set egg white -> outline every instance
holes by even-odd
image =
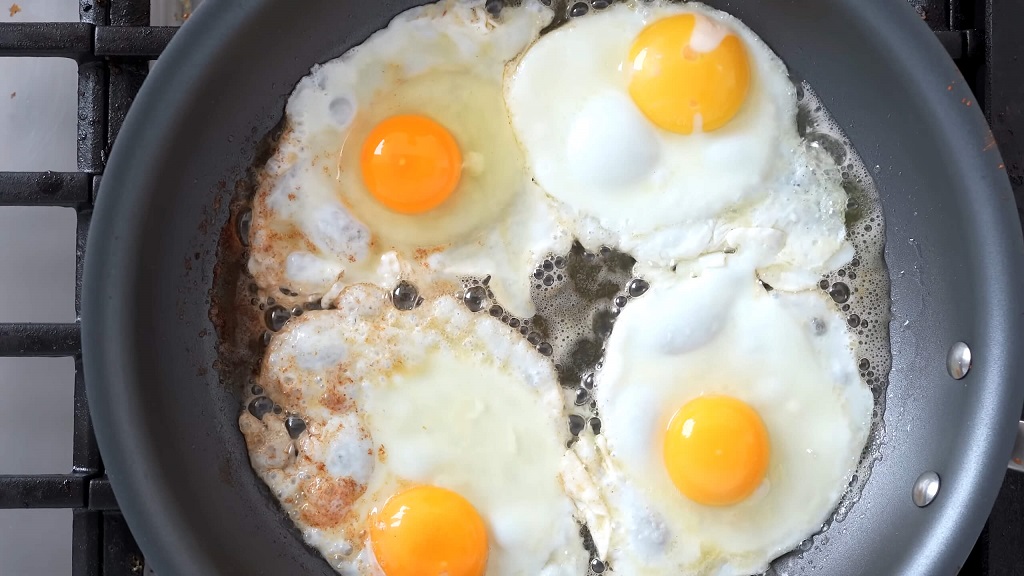
[[[519,60],[506,85],[506,98],[514,127],[539,184],[557,201],[574,236],[590,249],[611,245],[635,257],[642,266],[665,267],[708,253],[732,248],[725,237],[733,228],[754,226],[775,229],[786,236],[778,257],[764,266],[763,274],[772,285],[791,290],[812,288],[820,275],[850,260],[853,251],[845,239],[846,198],[839,171],[829,156],[802,141],[796,130],[796,91],[781,60],[748,28],[731,16],[696,3],[632,2],[612,4],[608,9],[573,20],[539,39]],[[713,48],[726,34],[739,36],[749,55],[751,72],[749,94],[735,117],[720,129],[679,134],[659,127],[645,117],[631,99],[630,84],[634,64],[628,59],[632,42],[650,24],[678,15],[695,15],[697,26],[689,44],[699,50]]]
[[[606,348],[605,364],[598,374],[594,394],[603,425],[600,437],[580,441],[574,448],[582,465],[570,466],[575,479],[569,486],[589,485],[590,497],[576,495],[580,510],[617,574],[752,574],[766,569],[769,562],[816,532],[835,507],[857,465],[872,421],[873,396],[859,377],[845,320],[824,294],[767,292],[757,280],[749,251],[724,257],[707,260],[653,277],[650,291],[622,311]],[[682,495],[666,471],[664,448],[669,420],[679,408],[696,399],[722,396],[738,399],[753,408],[764,423],[770,443],[770,460],[763,480],[751,495],[730,506],[707,506]]]
[[[560,470],[566,439],[563,398],[550,362],[495,318],[471,313],[453,298],[443,297],[410,311],[397,311],[377,288],[356,285],[341,292],[339,310],[312,311],[294,320],[272,341],[258,381],[267,394],[275,397],[287,413],[303,414],[307,431],[293,442],[285,432],[281,415],[269,414],[260,419],[245,411],[239,420],[255,467],[310,542],[341,574],[379,574],[378,560],[365,534],[373,513],[397,493],[414,486],[436,486],[458,493],[472,504],[486,524],[488,536],[487,574],[577,575],[585,569],[588,557],[580,542],[572,504],[563,488]]]

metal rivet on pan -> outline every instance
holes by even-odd
[[[970,370],[972,362],[972,354],[970,349],[966,343],[962,342],[956,342],[950,349],[947,358],[947,369],[949,373],[954,379],[959,380],[964,378]]]
[[[915,482],[912,491],[912,498],[914,503],[919,507],[925,507],[933,502],[938,493],[940,485],[940,476],[935,472],[929,471],[921,474]]]

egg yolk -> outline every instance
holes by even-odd
[[[477,511],[465,498],[449,490],[433,486],[418,486],[393,495],[379,511],[375,510],[371,517],[369,533],[374,555],[386,576],[480,576],[484,574],[488,553],[488,543],[485,525]]]
[[[769,437],[763,421],[755,410],[740,400],[726,396],[703,396],[689,402],[677,411],[671,419],[665,434],[663,458],[671,480],[683,495],[698,503],[711,506],[726,506],[736,504],[751,495],[761,484],[766,474],[770,453]]]
[[[456,189],[461,177],[462,159],[458,145],[449,131],[432,119],[417,115],[401,115],[386,119],[373,128],[364,143],[360,159],[363,181],[373,196],[393,211],[405,214],[418,214],[434,209],[445,201]]]
[[[724,126],[737,114],[747,97],[750,87],[751,75],[747,52],[741,40],[721,25],[697,14],[683,14],[658,20],[647,27],[635,39],[630,52],[631,73],[629,92],[635,103],[650,121],[662,129],[681,134],[690,134],[696,131],[710,132]]]

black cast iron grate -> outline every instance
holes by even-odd
[[[174,33],[175,28],[150,27],[150,0],[79,0],[79,23],[0,23],[0,57],[49,57],[73,59],[78,63],[78,112],[77,173],[0,173],[0,206],[50,206],[71,207],[77,210],[75,310],[79,315],[83,258],[94,199],[111,145],[149,69],[149,60],[158,56]],[[67,475],[0,476],[0,508],[72,508],[72,576],[114,576],[143,574],[145,562],[120,513],[104,471],[89,416],[82,365],[79,322],[64,324],[0,323],[0,357],[71,357],[75,358],[73,468]]]
[[[173,35],[176,28],[150,26],[150,0],[79,0],[80,23],[0,23],[0,57],[53,57],[74,59],[78,65],[78,123],[77,172],[0,173],[0,206],[69,206],[77,210],[76,311],[79,315],[82,266],[92,209],[110,147],[149,69],[149,60],[156,58]],[[144,560],[121,515],[103,467],[90,420],[83,376],[79,322],[63,324],[0,323],[0,357],[71,357],[75,358],[73,468],[69,474],[0,476],[0,509],[59,508],[73,509],[72,576],[115,576],[143,574]],[[1024,207],[1024,138],[1014,140],[1016,129],[1024,135],[1024,53],[1024,45],[1014,38],[1024,22],[1024,3],[1014,0],[909,0],[963,70],[992,126],[1017,196],[1019,211]],[[961,573],[996,576],[1024,570],[1024,475],[1009,474],[992,515]]]

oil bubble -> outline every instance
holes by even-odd
[[[274,402],[265,396],[260,396],[253,399],[247,406],[248,411],[255,417],[259,419],[262,419],[264,415],[273,411],[274,407]]]
[[[284,423],[287,432],[292,439],[297,439],[306,429],[306,423],[302,418],[293,415],[286,418]]]
[[[586,421],[583,417],[577,414],[571,414],[568,418],[569,433],[573,436],[579,436],[585,427]]]
[[[467,308],[472,312],[480,312],[484,307],[487,300],[487,290],[482,286],[472,286],[466,290],[463,297],[463,301]]]
[[[265,323],[270,330],[276,332],[281,330],[285,325],[291,316],[288,310],[279,305],[275,305],[266,310],[265,315]]]
[[[836,303],[843,304],[849,300],[851,293],[848,285],[842,282],[838,282],[833,284],[829,292],[829,294]]]
[[[398,310],[407,311],[412,310],[422,303],[417,288],[409,282],[402,280],[392,292],[391,296],[393,304]]]
[[[630,297],[639,297],[646,293],[650,287],[649,283],[642,279],[638,278],[631,281],[627,287],[627,291]]]

